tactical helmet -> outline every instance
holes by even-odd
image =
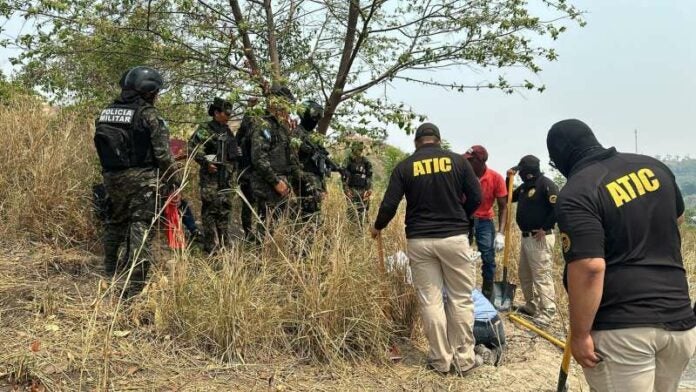
[[[270,95],[273,96],[281,97],[287,100],[291,103],[295,103],[296,99],[288,87],[283,85],[277,84],[273,84],[270,89]]]
[[[298,114],[303,121],[309,121],[314,123],[319,122],[324,115],[324,108],[320,104],[315,101],[311,100],[307,100],[302,103],[300,110]]]
[[[119,86],[122,90],[126,90],[127,89],[125,83],[126,79],[128,74],[132,69],[129,68],[123,72],[121,76],[118,84]]]
[[[208,115],[214,116],[215,112],[217,111],[221,112],[225,112],[228,116],[232,114],[232,103],[219,97],[215,97],[212,104],[209,105],[208,110]]]
[[[142,66],[138,66],[129,71],[125,78],[123,89],[131,89],[136,91],[141,94],[146,93],[156,93],[164,87],[164,81],[159,72],[149,67]]]

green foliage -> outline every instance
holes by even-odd
[[[674,157],[670,156],[662,157],[656,157],[662,160],[673,172],[683,195],[696,195],[696,160],[688,157]]]
[[[382,144],[379,148],[379,153],[376,155],[379,161],[379,165],[375,165],[378,169],[381,165],[381,170],[375,170],[376,181],[384,185],[385,185],[396,165],[408,156],[408,154],[396,147],[386,144]]]
[[[116,83],[125,69],[142,63],[162,70],[171,87],[163,99],[165,116],[173,122],[187,121],[214,95],[226,95],[240,104],[241,97],[262,96],[271,81],[289,84],[298,97],[323,100],[333,129],[341,133],[349,132],[384,138],[384,124],[393,124],[408,133],[413,132],[412,123],[425,119],[403,103],[391,101],[386,94],[378,98],[366,95],[368,91],[398,80],[457,91],[490,88],[510,93],[517,89],[544,91],[544,87],[526,79],[515,81],[502,76],[507,68],[526,69],[531,75],[541,71],[540,61],[556,61],[557,55],[551,45],[571,24],[584,25],[579,11],[565,0],[543,0],[537,16],[525,1],[489,0],[470,2],[417,0],[405,2],[380,0],[360,1],[267,2],[223,0],[154,0],[146,2],[106,0],[0,0],[0,14],[9,17],[24,17],[36,28],[11,40],[0,41],[2,45],[15,45],[25,50],[13,62],[20,67],[19,79],[57,102],[81,105],[90,110],[104,105],[117,91]],[[491,80],[470,80],[465,77],[444,81],[438,72],[422,72],[444,68],[460,70],[465,76],[490,75]]]

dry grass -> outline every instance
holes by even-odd
[[[74,113],[63,111],[56,113],[47,112],[43,106],[34,102],[20,100],[8,106],[0,105],[0,158],[3,164],[0,174],[0,219],[4,223],[0,229],[4,239],[30,239],[57,245],[62,247],[79,245],[88,246],[96,241],[95,226],[91,219],[90,192],[92,183],[98,179],[97,161],[92,142],[93,131],[89,121]]]
[[[379,275],[375,243],[345,220],[345,202],[334,184],[324,207],[324,221],[319,231],[305,231],[287,219],[261,247],[236,246],[211,259],[203,257],[195,250],[173,253],[159,246],[150,284],[142,295],[126,305],[119,299],[120,285],[100,279],[101,259],[88,251],[99,248],[89,200],[92,182],[99,179],[92,146],[90,121],[69,113],[48,114],[28,102],[0,108],[0,133],[6,143],[0,146],[0,159],[7,162],[0,174],[0,217],[5,222],[0,260],[0,339],[5,349],[0,351],[0,384],[52,390],[351,390],[504,390],[527,391],[549,390],[553,387],[561,352],[543,340],[507,324],[510,347],[505,365],[497,369],[487,367],[465,379],[437,377],[423,369],[426,346],[421,332],[412,289],[404,283],[402,274]],[[402,210],[384,234],[387,256],[405,248]],[[696,276],[696,231],[684,232],[684,257],[690,281]],[[399,365],[389,364],[385,356],[387,348],[396,341],[406,357]],[[517,251],[512,252],[511,277],[516,282]],[[557,322],[552,331],[560,337],[564,335],[563,322]],[[565,316],[565,295],[559,295],[559,308]],[[574,378],[572,390],[581,390],[583,384]],[[555,261],[559,278],[562,264],[558,254]],[[519,238],[513,235],[513,247],[519,250]],[[564,293],[558,279],[557,293]]]

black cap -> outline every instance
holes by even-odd
[[[291,103],[295,103],[296,101],[295,97],[294,96],[288,87],[283,85],[278,84],[274,84],[270,89],[270,95],[282,97],[286,99]]]
[[[213,117],[215,111],[224,112],[228,115],[232,114],[232,103],[219,97],[215,97],[212,104],[208,108],[208,114]]]
[[[540,160],[536,156],[532,155],[527,155],[522,157],[517,166],[516,166],[511,169],[518,171],[525,169],[532,170],[540,168]]]
[[[437,126],[431,123],[422,123],[417,129],[415,133],[415,141],[422,137],[429,136],[434,136],[440,139],[440,132]]]

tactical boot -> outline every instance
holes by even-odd
[[[483,296],[487,298],[488,300],[492,302],[493,300],[493,284],[494,286],[493,280],[484,280],[482,284],[482,292]]]

